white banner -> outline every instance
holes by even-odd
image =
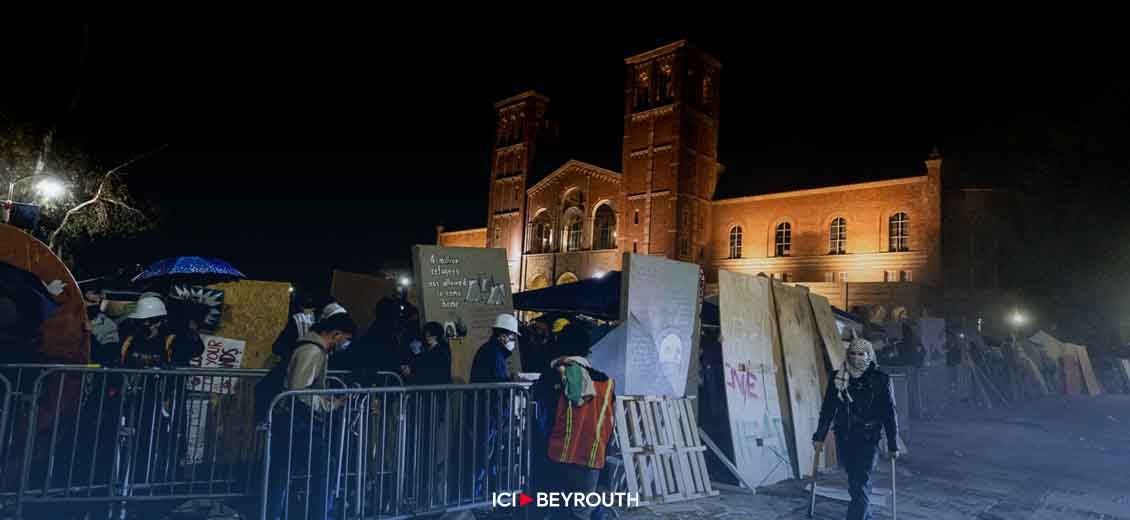
[[[207,335],[200,335],[205,347],[204,354],[190,361],[190,366],[199,368],[208,369],[241,368],[246,346],[246,341]],[[235,392],[239,378],[233,377],[205,376],[195,376],[188,381],[188,391],[231,394]]]

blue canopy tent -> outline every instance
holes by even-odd
[[[518,310],[542,312],[561,312],[582,314],[596,318],[611,321],[620,319],[621,271],[611,271],[600,277],[587,279],[572,283],[513,294],[514,308]],[[704,302],[701,314],[703,323],[717,325],[719,315],[717,306],[708,302]]]

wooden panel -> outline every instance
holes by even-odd
[[[1096,377],[1093,368],[1086,346],[1077,345],[1068,343],[1067,345],[1074,348],[1077,354],[1086,390],[1090,396],[1096,396],[1102,394],[1103,390]]]
[[[1078,396],[1083,394],[1083,377],[1078,356],[1074,351],[1066,351],[1061,358],[1062,366],[1064,373],[1065,392],[1070,396]]]
[[[768,279],[722,270],[719,274],[719,298],[721,318],[723,367],[735,465],[744,479],[752,485],[768,485],[790,478],[792,465],[782,412],[777,378],[779,364],[774,355],[779,349],[776,339],[776,320],[772,305]]]
[[[829,360],[834,370],[843,366],[846,350],[840,337],[828,299],[823,296],[810,292],[809,296],[815,320]]]
[[[218,336],[246,341],[242,367],[247,368],[266,368],[273,356],[272,347],[279,334],[285,326],[289,316],[290,284],[283,282],[244,280],[237,282],[233,282],[210,285],[209,287],[224,291],[224,306],[221,324],[214,334]]]
[[[89,333],[84,301],[76,281],[65,264],[43,243],[18,228],[0,223],[0,261],[33,274],[46,284],[58,279],[64,283],[64,291],[53,299],[60,306],[42,325],[42,337],[36,353],[4,353],[3,357],[25,361],[36,360],[55,363],[69,363],[82,364],[89,363]]]
[[[358,326],[358,339],[364,333],[375,319],[375,306],[382,298],[395,294],[395,284],[393,280],[366,274],[334,270],[331,285],[331,295],[347,310]]]
[[[797,461],[813,461],[812,437],[816,430],[822,398],[820,382],[822,363],[817,364],[816,353],[823,348],[813,318],[808,292],[801,288],[791,287],[778,283],[773,283],[773,292],[777,311],[791,414]],[[799,466],[800,478],[811,477],[812,468],[802,462]]]

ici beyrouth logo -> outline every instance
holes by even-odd
[[[615,492],[603,493],[563,492],[537,492],[533,497],[523,492],[492,493],[492,505],[496,508],[523,507],[534,503],[539,508],[584,507],[594,508],[599,506],[608,507],[630,508],[639,506],[639,497],[637,493]]]

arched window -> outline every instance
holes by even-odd
[[[775,231],[775,256],[789,256],[791,252],[791,224],[787,222],[784,222],[777,225]]]
[[[549,212],[543,211],[534,218],[532,229],[532,235],[530,247],[532,253],[546,253],[551,251],[552,225]]]
[[[615,213],[608,204],[602,204],[597,210],[595,215],[596,243],[594,243],[593,249],[612,249],[616,248],[616,217]]]
[[[495,247],[502,247],[502,227],[500,224],[496,224],[493,229],[492,246]]]
[[[840,216],[832,220],[830,228],[830,254],[836,255],[846,253],[846,239],[847,235],[846,220]]]
[[[742,258],[742,230],[741,226],[735,226],[731,228],[729,236],[729,258],[734,259]]]
[[[894,252],[902,252],[909,251],[909,219],[907,214],[903,212],[899,212],[890,216],[889,221],[889,251]]]
[[[577,276],[570,272],[566,272],[559,276],[557,281],[557,285],[561,285],[578,282]]]
[[[565,251],[577,251],[581,249],[581,244],[583,224],[581,216],[575,212],[572,212],[567,215],[564,229],[565,247]]]

